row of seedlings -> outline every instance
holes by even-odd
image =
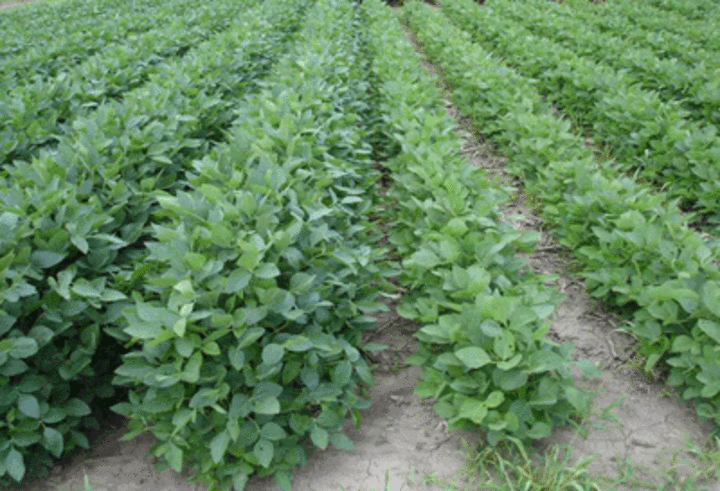
[[[70,67],[83,62],[90,56],[105,49],[110,45],[117,43],[125,43],[128,36],[144,32],[158,25],[156,12],[178,11],[178,6],[174,3],[164,5],[157,0],[146,2],[139,2],[124,4],[122,9],[114,10],[113,15],[98,21],[88,22],[86,26],[74,26],[71,22],[67,27],[58,21],[46,29],[54,33],[45,43],[35,41],[35,31],[26,23],[19,23],[25,33],[32,33],[27,40],[22,41],[21,47],[12,54],[3,58],[0,64],[0,81],[9,88],[16,84],[21,85],[34,78],[50,77],[56,75]],[[188,0],[180,0],[180,7],[188,4]]]
[[[177,60],[185,54],[203,50],[204,45],[212,45],[213,41],[206,40],[230,27],[239,13],[253,6],[255,0],[240,2],[228,1],[201,5],[185,4],[171,7],[176,12],[159,15],[158,27],[109,48],[53,77],[40,79],[13,88],[0,98],[0,165],[6,165],[17,159],[28,160],[41,148],[56,143],[64,133],[73,132],[73,121],[80,117],[88,117],[98,106],[146,83],[151,76],[168,70],[168,64],[176,65],[183,62]]]
[[[55,150],[45,151],[28,163],[19,161],[5,167],[0,186],[3,210],[0,214],[0,273],[5,279],[0,305],[0,411],[0,473],[17,481],[52,463],[50,455],[59,457],[88,442],[83,431],[98,424],[88,411],[101,398],[112,397],[116,391],[109,382],[124,347],[106,335],[128,301],[127,295],[142,281],[141,273],[151,213],[156,206],[154,191],[182,189],[191,160],[203,155],[224,138],[244,95],[254,91],[292,40],[308,2],[272,0],[246,12],[233,28],[159,73],[145,86],[127,94],[123,101],[105,104],[89,117],[75,120],[74,131],[64,136]],[[123,340],[126,335],[119,330],[115,334]]]
[[[556,104],[566,115],[575,118],[589,130],[597,141],[608,145],[617,161],[613,168],[627,174],[633,174],[665,190],[671,197],[679,199],[683,209],[698,212],[697,226],[712,232],[716,231],[720,218],[720,169],[717,164],[720,153],[720,139],[714,126],[704,125],[685,119],[686,114],[675,100],[664,103],[655,92],[642,90],[625,74],[586,59],[550,40],[531,35],[526,29],[490,6],[480,7],[471,0],[447,0],[442,3],[442,10],[452,22],[469,32],[473,40],[502,57],[520,73],[533,78],[535,87],[550,101]]]
[[[414,2],[404,7],[405,17],[431,60],[436,62],[453,88],[453,99],[464,114],[470,117],[508,158],[507,171],[523,178],[528,192],[542,199],[541,213],[560,243],[568,248],[579,262],[588,292],[615,309],[628,320],[628,330],[640,340],[642,347],[638,353],[646,359],[645,370],[651,370],[657,365],[665,370],[668,384],[677,388],[683,399],[692,401],[701,417],[711,418],[720,428],[720,387],[715,374],[720,372],[720,363],[716,355],[720,341],[720,272],[716,263],[720,248],[717,243],[706,243],[699,234],[689,229],[687,219],[665,194],[653,192],[628,178],[618,177],[609,163],[598,161],[582,138],[572,133],[570,124],[555,115],[551,106],[540,97],[530,80],[519,75],[471,41],[471,36],[455,27],[438,12]]]
[[[294,48],[281,60],[263,88],[240,108],[228,142],[193,163],[193,175],[187,178],[187,192],[155,193],[161,210],[154,214],[153,239],[145,244],[149,254],[140,268],[143,281],[132,303],[125,308],[117,323],[134,350],[125,355],[114,383],[130,386],[129,400],[113,408],[129,418],[130,436],[150,429],[158,440],[150,451],[177,472],[186,466],[193,470],[193,480],[204,482],[213,490],[242,490],[250,476],[273,476],[280,489],[290,490],[292,472],[313,448],[353,448],[342,427],[348,412],[358,424],[361,409],[370,406],[363,388],[374,382],[361,350],[362,334],[375,323],[367,313],[383,308],[376,298],[384,287],[383,253],[369,219],[377,176],[370,159],[369,131],[362,116],[367,112],[367,63],[361,49],[363,27],[356,3],[343,0],[318,0],[309,12]]]
[[[633,39],[601,34],[589,27],[585,21],[575,17],[557,15],[558,9],[548,8],[547,2],[495,2],[499,12],[519,22],[532,33],[552,39],[580,56],[587,57],[618,70],[622,70],[648,90],[656,90],[665,101],[678,99],[694,121],[720,124],[720,81],[713,75],[720,66],[717,54],[708,56],[710,63],[698,61],[691,56],[682,58],[660,58],[655,51]]]
[[[550,318],[563,296],[542,284],[547,278],[526,270],[526,262],[516,254],[520,251],[532,251],[539,234],[515,230],[501,219],[501,205],[508,200],[507,191],[490,182],[485,172],[471,164],[460,152],[461,140],[435,85],[389,7],[379,0],[364,0],[363,5],[369,20],[369,39],[375,55],[372,74],[379,80],[384,130],[391,151],[382,162],[392,178],[387,191],[386,204],[379,216],[388,224],[388,238],[392,255],[401,259],[400,283],[407,291],[397,313],[420,324],[418,351],[408,360],[423,367],[423,377],[415,392],[422,397],[437,399],[433,409],[448,421],[448,428],[482,428],[492,446],[503,440],[529,441],[549,436],[553,427],[568,424],[572,416],[587,409],[589,400],[576,386],[569,370],[572,342],[558,344],[545,337],[550,327]],[[596,374],[596,368],[586,360],[576,362],[587,374]]]

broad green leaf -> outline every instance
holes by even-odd
[[[183,450],[174,444],[170,442],[164,454],[165,459],[172,469],[179,473],[183,472],[182,471],[183,457]]]
[[[282,346],[277,344],[272,343],[267,345],[263,348],[262,355],[263,362],[269,365],[274,365],[283,360],[284,350]]]
[[[705,306],[708,310],[716,316],[720,318],[720,284],[716,281],[706,281],[703,286],[702,291],[702,299]]]
[[[71,399],[67,401],[64,408],[68,415],[75,416],[83,416],[91,414],[91,409],[86,403],[79,399],[75,398],[71,398]]]
[[[342,386],[346,385],[349,381],[352,373],[353,367],[352,363],[346,360],[335,366],[332,377],[334,383]]]
[[[266,333],[264,328],[253,327],[248,329],[247,329],[239,339],[237,344],[238,348],[244,348],[253,344],[256,340],[260,338]]]
[[[345,434],[341,432],[331,434],[330,441],[335,447],[342,449],[349,450],[354,450],[354,445],[352,441]]]
[[[230,441],[230,437],[228,431],[222,431],[214,437],[209,444],[212,460],[217,464],[221,462],[225,454]]]
[[[204,255],[197,253],[191,252],[187,252],[183,257],[183,261],[191,268],[196,271],[201,269],[207,263],[207,259]]]
[[[552,428],[549,424],[541,422],[535,422],[526,435],[533,439],[537,439],[546,438],[550,436],[552,432]]]
[[[27,337],[19,337],[8,340],[9,344],[8,355],[17,359],[27,358],[37,353],[39,348],[35,339]]]
[[[18,400],[18,409],[24,414],[32,418],[36,419],[40,419],[40,413],[39,404],[36,398],[33,395],[21,394]]]
[[[19,482],[23,479],[26,469],[24,464],[24,460],[21,453],[17,451],[13,446],[9,452],[5,459],[5,466],[9,475],[16,481]]]
[[[485,401],[485,405],[490,408],[494,408],[500,405],[505,399],[504,392],[496,390],[490,393],[487,397]]]
[[[460,359],[465,366],[469,368],[479,368],[491,362],[491,360],[486,351],[478,347],[467,347],[457,350],[455,354],[459,360]]]
[[[487,415],[488,411],[488,407],[481,401],[473,398],[469,398],[464,401],[460,407],[458,414],[459,417],[466,418],[472,421],[476,424],[481,424]]]
[[[301,371],[300,375],[303,382],[309,389],[314,389],[318,386],[319,382],[319,375],[317,370],[308,367],[304,367]]]
[[[265,468],[269,467],[274,455],[274,448],[272,442],[264,439],[259,439],[256,443],[253,450],[254,455],[256,456],[260,464]]]
[[[262,279],[270,279],[279,276],[281,273],[277,266],[271,263],[263,263],[259,268],[254,271],[254,275]]]
[[[720,343],[720,325],[712,321],[704,319],[699,319],[697,323],[697,327],[715,341]]]
[[[246,287],[247,287],[253,275],[249,271],[242,269],[236,269],[228,276],[227,281],[225,288],[225,293],[237,293],[242,291]]]
[[[30,256],[30,262],[38,267],[42,269],[50,268],[60,263],[66,256],[66,254],[62,254],[50,251],[41,251],[40,250],[33,252]]]
[[[231,347],[228,351],[229,360],[232,365],[235,369],[239,371],[243,368],[245,361],[244,351],[236,346],[235,347]]]
[[[195,393],[191,399],[188,404],[189,407],[195,409],[199,409],[210,406],[217,403],[218,398],[219,394],[217,389],[202,388]]]
[[[255,402],[254,407],[254,412],[258,414],[264,414],[271,415],[280,413],[280,403],[276,397],[267,397]]]
[[[315,426],[312,430],[310,435],[312,441],[314,445],[323,450],[325,450],[329,442],[329,434],[327,430],[319,426]]]
[[[516,389],[525,385],[527,382],[528,377],[526,373],[519,371],[513,371],[507,372],[503,371],[499,376],[499,383],[500,387],[504,392],[508,392]]]
[[[164,329],[160,325],[156,324],[142,323],[143,324],[137,323],[139,324],[133,324],[123,329],[125,333],[135,338],[143,340],[148,339],[152,339],[158,336],[163,333]]]
[[[502,360],[506,360],[513,356],[515,352],[515,337],[512,332],[503,329],[493,341],[493,350]]]
[[[517,353],[517,354],[508,360],[499,362],[497,363],[497,367],[503,370],[507,371],[517,366],[522,360],[523,356],[521,353]]]
[[[275,441],[284,439],[287,435],[285,431],[278,424],[273,422],[269,422],[264,425],[261,430],[261,437],[271,441]]]
[[[574,362],[573,363],[580,367],[585,377],[601,378],[602,373],[598,367],[589,359],[585,358],[586,359],[581,359]]]
[[[56,457],[59,458],[62,454],[64,446],[63,438],[62,434],[53,428],[46,426],[44,430],[43,437],[43,446],[49,451]]]

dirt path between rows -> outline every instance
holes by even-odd
[[[550,335],[554,341],[574,341],[576,358],[589,358],[602,368],[602,378],[586,380],[577,375],[578,386],[589,391],[599,391],[593,406],[594,415],[581,426],[587,431],[584,437],[570,428],[556,429],[552,437],[536,443],[536,449],[546,452],[558,444],[570,444],[574,451],[571,463],[582,457],[597,456],[588,468],[593,475],[618,476],[618,468],[632,462],[636,467],[635,478],[655,482],[660,474],[669,468],[668,462],[674,450],[681,449],[686,437],[702,445],[711,427],[699,423],[691,406],[663,393],[668,387],[628,366],[632,358],[632,337],[614,331],[618,322],[588,296],[581,281],[571,275],[567,254],[552,241],[542,222],[527,204],[528,198],[519,190],[515,200],[504,208],[506,219],[518,229],[539,231],[542,236],[535,253],[528,256],[529,265],[537,271],[559,274],[555,286],[567,297],[554,316]],[[378,316],[378,327],[367,339],[387,344],[389,349],[375,353],[379,366],[375,373],[376,385],[370,390],[372,407],[363,412],[362,426],[356,430],[349,421],[344,428],[357,447],[352,452],[331,447],[310,457],[307,466],[295,470],[292,491],[397,491],[463,489],[485,489],[480,483],[457,478],[466,461],[460,453],[462,438],[477,446],[478,436],[465,432],[448,433],[446,423],[432,411],[433,400],[422,400],[412,392],[419,378],[419,369],[405,365],[404,360],[414,351],[416,343],[412,336],[418,326],[399,317],[390,303],[391,311]],[[94,491],[205,491],[205,486],[188,482],[185,476],[169,470],[159,474],[146,454],[153,440],[148,434],[131,441],[117,440],[126,430],[120,429],[107,436],[102,444],[66,465],[55,468],[50,478],[27,486],[23,491],[85,491],[85,476]],[[477,138],[469,134],[467,122],[461,118],[457,109],[448,101],[447,110],[459,120],[458,131],[464,135],[464,154],[476,165],[485,169],[508,185],[522,189],[503,173],[503,159],[495,155]],[[271,478],[251,479],[246,489],[250,491],[268,491],[276,489]],[[611,413],[617,420],[617,425],[601,417],[601,410],[617,403]],[[434,473],[445,481],[455,480],[452,486],[423,478]],[[640,489],[639,484],[627,482],[617,485],[618,490]],[[720,485],[705,484],[705,489],[720,490]],[[685,452],[680,456],[693,461],[692,454]],[[426,63],[426,69],[434,71],[432,65]]]
[[[40,0],[26,0],[24,1],[12,1],[5,3],[0,3],[0,10],[4,10],[36,2]]]

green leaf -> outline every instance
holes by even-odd
[[[332,378],[333,382],[339,385],[343,386],[347,384],[350,380],[351,374],[352,374],[353,366],[351,362],[347,360],[337,364],[333,372]]]
[[[9,475],[16,481],[19,482],[21,481],[26,471],[22,454],[12,447],[6,457],[5,462],[5,466]]]
[[[455,354],[467,368],[479,368],[491,362],[490,358],[486,351],[478,347],[466,347],[456,351]]]
[[[34,251],[30,256],[30,262],[34,265],[42,269],[50,268],[60,263],[66,256],[66,254],[62,254],[50,251]]]
[[[526,384],[528,377],[526,373],[519,371],[512,371],[510,372],[502,372],[499,377],[499,384],[502,390],[506,392],[514,390]]]
[[[265,332],[264,328],[253,327],[248,329],[247,329],[239,339],[237,344],[238,348],[244,348],[254,343],[255,341],[263,336]]]
[[[207,263],[207,259],[204,255],[197,253],[191,252],[187,252],[183,257],[183,261],[191,268],[196,271],[201,269]]]
[[[273,422],[269,422],[264,425],[261,430],[261,437],[271,441],[275,441],[284,439],[287,435],[285,431],[278,424]]]
[[[240,347],[234,346],[236,347],[231,347],[228,351],[229,360],[232,365],[235,369],[239,371],[243,368],[245,361],[244,351]]]
[[[65,410],[68,415],[75,416],[83,416],[88,415],[92,412],[90,408],[86,403],[81,400],[76,398],[71,398],[65,405]]]
[[[552,432],[552,428],[549,424],[541,422],[535,422],[528,432],[527,434],[530,438],[535,439],[540,439],[545,438],[550,436]]]
[[[707,320],[703,319],[699,319],[697,323],[697,327],[715,341],[720,343],[720,325],[714,322]]]
[[[230,441],[230,437],[228,431],[222,431],[212,439],[209,446],[213,462],[217,464],[221,462],[225,454]]]
[[[8,351],[8,355],[14,358],[19,359],[26,358],[36,354],[39,348],[35,339],[27,337],[20,337],[16,338],[10,339],[10,347]]]
[[[534,373],[539,373],[548,371],[559,370],[566,366],[569,363],[559,355],[551,351],[543,350],[538,350],[531,354],[528,359],[528,370]]]
[[[199,409],[210,406],[217,403],[218,398],[219,394],[217,389],[202,388],[197,392],[193,395],[187,406],[194,409]]]
[[[271,263],[263,263],[258,269],[254,271],[254,275],[262,279],[270,279],[279,276],[281,273],[277,266]]]
[[[328,431],[323,428],[319,426],[315,426],[312,430],[310,435],[312,441],[315,446],[324,450],[325,450],[329,442],[329,435]]]
[[[490,408],[494,408],[500,405],[505,399],[504,393],[501,391],[496,390],[496,391],[491,392],[488,396],[485,401],[485,405]]]
[[[350,450],[354,450],[354,445],[352,441],[345,434],[341,432],[337,432],[332,434],[330,441],[334,446],[341,449]]]
[[[252,277],[252,274],[246,270],[242,269],[236,269],[228,276],[227,281],[225,288],[225,293],[237,293],[242,291],[246,287],[247,287]]]
[[[280,404],[277,397],[267,397],[255,402],[254,407],[254,412],[258,414],[263,414],[272,415],[280,413]]]
[[[272,442],[264,439],[259,439],[256,443],[253,450],[254,455],[256,456],[260,464],[265,468],[269,467],[274,455],[274,448]]]
[[[300,374],[301,379],[306,386],[312,390],[318,386],[319,382],[319,376],[318,371],[314,369],[309,367],[303,367]]]
[[[165,459],[172,469],[179,473],[183,472],[182,471],[183,455],[183,450],[174,444],[170,442],[164,454]]]
[[[481,424],[487,415],[488,411],[488,407],[481,401],[473,398],[469,398],[463,402],[459,410],[458,415],[460,417],[467,418],[477,425]]]
[[[143,324],[137,323],[139,324],[133,324],[123,329],[125,333],[135,338],[143,340],[148,339],[152,339],[158,336],[163,333],[164,329],[157,324],[141,323]]]
[[[43,437],[43,446],[49,451],[56,457],[59,458],[62,454],[64,446],[63,437],[61,433],[54,429],[50,427],[46,426],[44,430]]]
[[[503,360],[509,359],[515,352],[515,337],[512,332],[503,329],[494,340],[493,345],[493,349],[498,356]]]
[[[715,281],[706,281],[702,288],[702,299],[705,307],[717,317],[720,317],[720,284]]]
[[[263,348],[262,355],[263,362],[268,365],[274,365],[278,363],[282,360],[284,354],[284,350],[282,346],[277,344],[272,343],[267,345]]]
[[[39,404],[35,396],[23,394],[19,396],[18,403],[18,409],[24,414],[30,417],[36,419],[40,418]]]

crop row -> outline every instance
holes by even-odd
[[[542,214],[561,244],[569,248],[580,263],[588,291],[617,309],[630,323],[629,329],[640,339],[648,370],[658,363],[669,371],[668,383],[679,388],[684,399],[693,401],[700,416],[711,418],[720,425],[720,384],[716,374],[720,372],[720,363],[715,355],[720,341],[720,272],[714,262],[720,251],[718,244],[707,244],[699,234],[688,229],[687,220],[663,193],[655,193],[627,178],[618,178],[610,163],[598,161],[583,139],[571,132],[571,125],[554,114],[553,109],[538,93],[530,80],[519,75],[472,41],[471,35],[455,27],[442,14],[414,1],[404,8],[405,17],[430,59],[437,64],[452,87],[454,101],[508,158],[507,171],[523,178],[527,192],[542,198]]]
[[[129,418],[135,434],[148,428],[150,420],[158,443],[151,451],[178,471],[186,464],[194,469],[196,478],[212,487],[242,489],[250,474],[273,475],[280,488],[289,489],[291,469],[306,462],[307,441],[324,450],[331,443],[345,449],[353,446],[341,429],[348,411],[359,422],[358,409],[369,406],[369,401],[355,394],[357,386],[373,383],[369,367],[358,349],[363,332],[375,323],[363,313],[375,309],[382,273],[377,262],[383,257],[366,216],[373,205],[372,188],[378,173],[373,169],[362,114],[369,87],[363,80],[367,62],[360,49],[363,31],[358,6],[343,0],[322,0],[314,4],[292,50],[280,60],[266,86],[243,104],[229,133],[229,141],[193,163],[188,192],[155,194],[161,209],[153,218],[153,241],[148,241],[144,293],[153,301],[139,302],[124,309],[124,330],[135,350],[124,357],[115,383],[131,385],[130,402],[114,407]],[[152,322],[147,312],[161,322]]]
[[[73,0],[49,4],[44,2],[34,2],[24,6],[3,11],[0,17],[0,24],[3,30],[3,36],[0,40],[0,60],[4,60],[8,56],[17,54],[32,45],[50,47],[57,36],[61,36],[74,30],[76,34],[88,28],[115,18],[127,9],[135,10],[145,5],[153,9],[160,3],[152,1],[134,4],[132,1],[119,4],[110,0],[100,0],[89,4],[83,1]]]
[[[716,35],[720,19],[705,18],[701,21],[690,20],[675,12],[656,8],[646,2],[608,2],[598,5],[580,0],[569,0],[567,11],[591,26],[595,26],[603,30],[611,31],[620,36],[628,36],[638,41],[644,38],[649,45],[660,52],[673,52],[673,56],[681,56],[695,57],[695,50],[706,50],[709,62],[713,53],[720,48],[720,44]]]
[[[716,69],[720,68],[717,62],[717,53],[712,55],[713,65],[709,66],[704,64],[696,65],[690,60],[682,62],[675,58],[659,59],[653,50],[647,49],[636,41],[625,38],[602,35],[588,27],[586,22],[571,16],[557,15],[558,9],[548,8],[547,2],[494,2],[493,6],[502,14],[513,18],[533,33],[557,41],[580,56],[586,56],[619,70],[626,70],[632,79],[641,82],[646,89],[657,91],[664,100],[678,99],[695,120],[720,124],[720,82],[714,74]]]
[[[549,436],[553,426],[567,425],[571,415],[588,407],[587,397],[575,387],[568,366],[573,343],[556,344],[545,337],[550,325],[548,320],[562,297],[542,284],[544,277],[525,270],[525,262],[516,252],[531,250],[539,235],[515,230],[501,219],[500,205],[508,199],[508,194],[460,154],[461,140],[432,79],[424,70],[422,62],[390,11],[380,0],[364,0],[363,5],[370,11],[372,20],[368,38],[376,53],[373,71],[380,83],[386,135],[397,151],[389,154],[383,163],[390,175],[385,206],[378,216],[388,225],[388,241],[393,247],[391,254],[402,259],[398,281],[407,290],[397,313],[420,323],[418,352],[409,360],[423,367],[423,379],[415,392],[424,398],[436,398],[435,411],[449,421],[449,428],[482,428],[492,446],[507,438],[524,441]],[[597,369],[585,360],[576,362],[587,374],[597,374]]]
[[[73,405],[72,388],[80,389],[81,402],[91,404],[102,391],[112,394],[112,386],[96,379],[117,355],[103,352],[101,329],[117,319],[126,296],[143,277],[132,275],[146,253],[141,246],[150,230],[148,220],[155,206],[154,190],[179,190],[185,185],[183,178],[191,161],[207,152],[216,142],[222,141],[244,94],[254,91],[291,40],[307,3],[300,1],[291,3],[265,2],[261,7],[249,10],[228,30],[176,64],[170,65],[143,87],[125,94],[124,100],[102,105],[92,115],[74,120],[73,131],[64,136],[55,150],[43,152],[29,162],[6,166],[0,186],[3,210],[0,216],[0,274],[6,281],[0,305],[0,332],[3,336],[0,369],[4,384],[0,388],[0,409],[9,415],[2,420],[2,456],[45,458],[38,445],[57,456],[87,442],[79,430],[84,420]],[[24,467],[14,466],[12,477],[21,477]],[[34,356],[32,366],[22,360]]]
[[[179,17],[172,22],[150,30],[135,38],[106,49],[77,66],[71,67],[54,77],[14,88],[0,98],[0,164],[5,165],[16,159],[29,160],[41,148],[57,141],[66,132],[71,131],[75,118],[88,116],[99,105],[122,96],[126,92],[142,85],[153,75],[166,77],[181,68],[183,62],[176,57],[203,51],[207,47],[201,43],[229,26],[237,13],[252,6],[255,0],[242,3],[226,2],[193,6],[192,12]]]
[[[167,20],[184,13],[189,7],[198,4],[193,0],[180,0],[164,4],[156,5],[154,0],[148,3],[139,2],[131,3],[111,17],[101,22],[91,22],[87,26],[77,27],[69,26],[68,31],[58,28],[47,45],[40,44],[36,46],[32,39],[25,42],[18,53],[4,58],[0,64],[0,81],[5,87],[22,86],[43,78],[55,76],[73,66],[83,62],[90,56],[112,47],[117,43],[124,44],[134,40],[134,36],[156,27],[163,26]]]
[[[719,20],[718,15],[717,4],[711,0],[649,0],[648,3],[664,10],[679,13],[690,19],[696,19],[703,20],[709,18],[713,18]]]
[[[683,207],[699,212],[710,224],[708,229],[713,230],[720,218],[720,168],[717,164],[720,153],[720,140],[713,125],[703,126],[683,118],[686,114],[675,101],[664,103],[656,93],[642,90],[632,83],[628,76],[588,60],[548,39],[534,36],[516,22],[505,17],[490,5],[480,8],[470,0],[450,0],[443,2],[442,11],[454,22],[468,31],[474,40],[505,59],[521,73],[534,79],[536,88],[565,113],[590,127],[597,140],[609,145],[618,161],[614,168],[623,172],[637,175],[665,189],[671,197],[681,199]]]

